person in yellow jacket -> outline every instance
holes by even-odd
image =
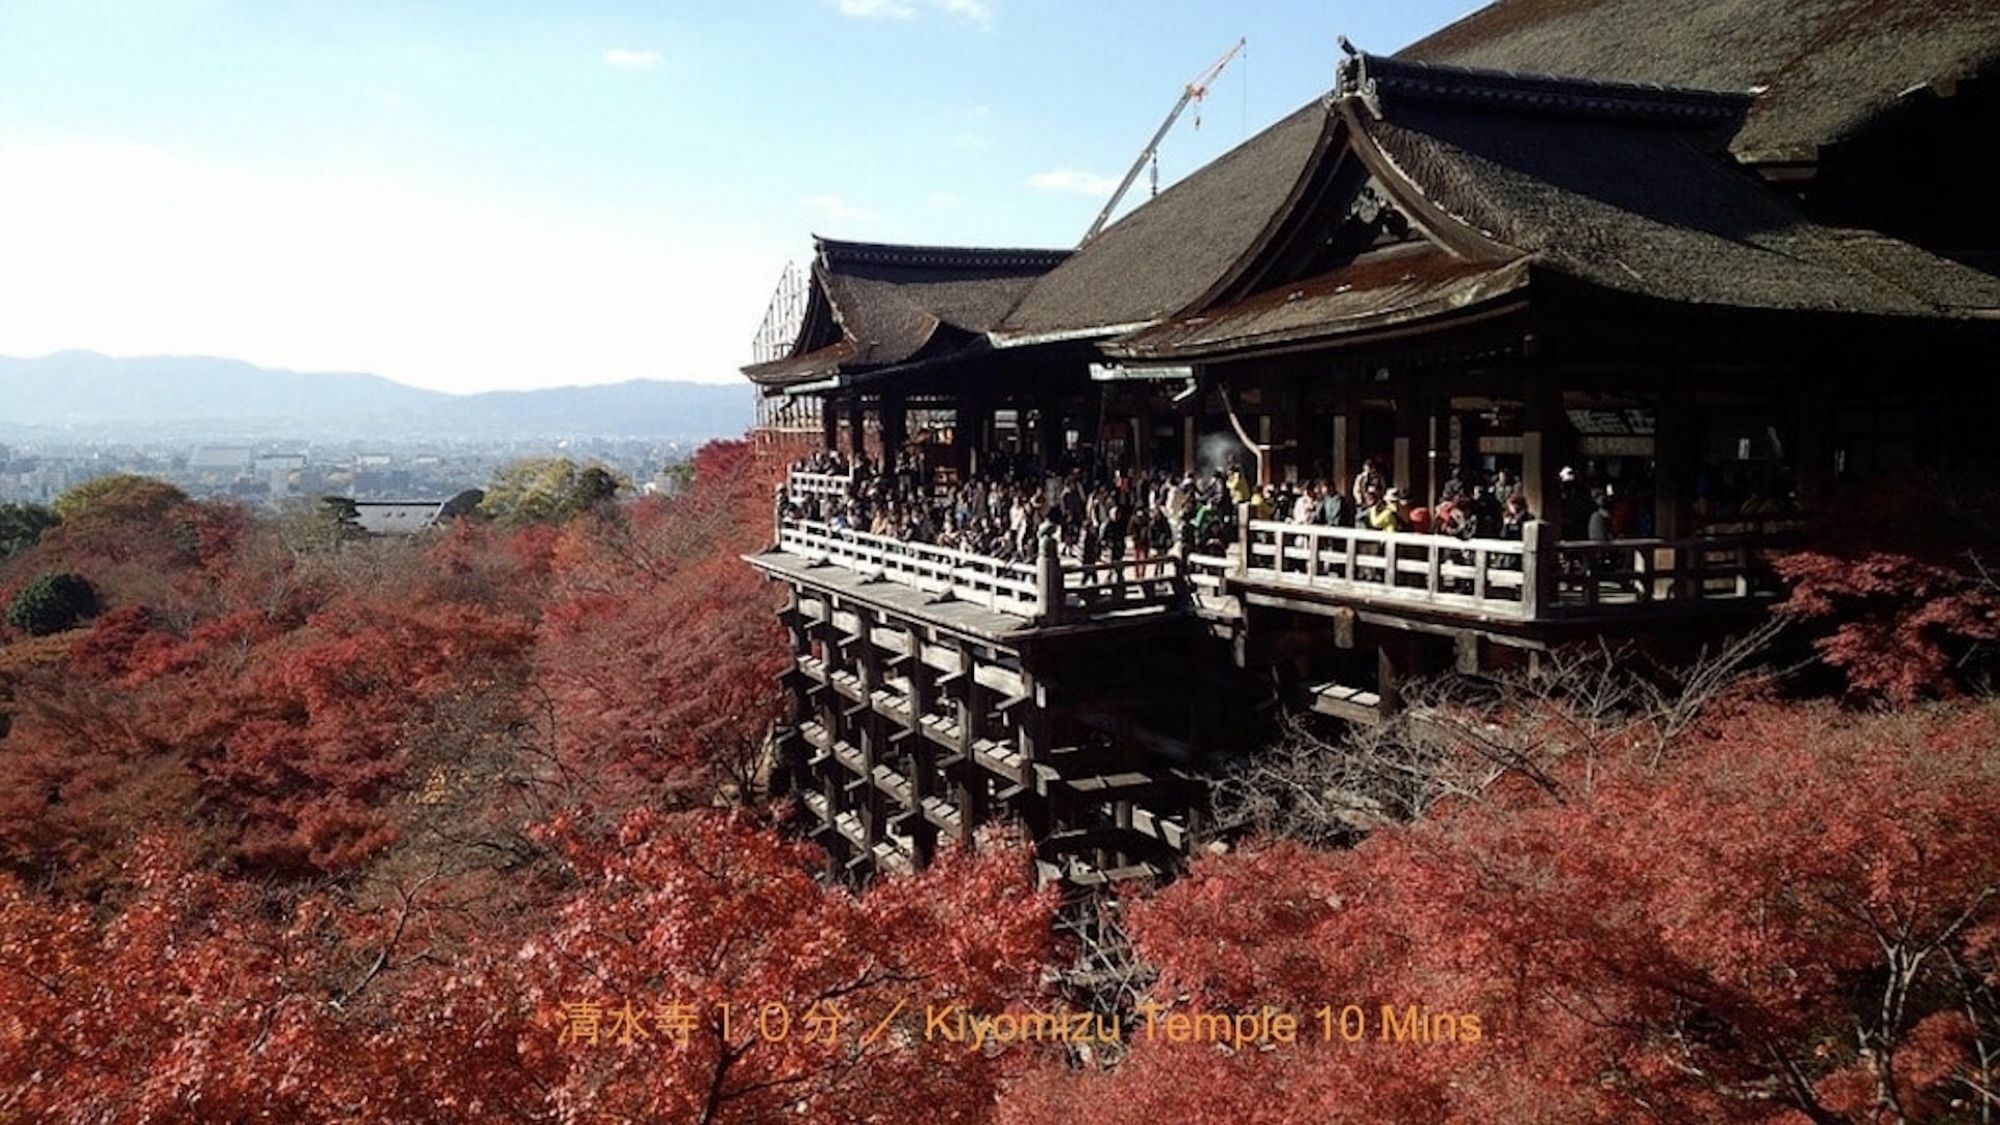
[[[1238,464],[1231,463],[1226,480],[1226,484],[1232,503],[1239,505],[1250,501],[1252,494],[1252,486]]]
[[[1394,531],[1407,530],[1408,525],[1404,500],[1400,490],[1396,488],[1391,488],[1365,511],[1367,526],[1377,531]]]

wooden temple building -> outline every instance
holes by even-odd
[[[1219,438],[1261,479],[1350,481],[1365,457],[1419,503],[1434,499],[1454,465],[1514,474],[1536,518],[1520,539],[1460,539],[1244,518],[1229,549],[1110,568],[1052,557],[1011,563],[787,517],[751,564],[792,589],[785,619],[796,653],[778,777],[804,801],[834,862],[856,872],[915,865],[997,816],[1025,824],[1051,874],[1082,884],[1168,868],[1204,835],[1205,779],[1217,761],[1256,750],[1255,713],[1277,702],[1364,722],[1391,708],[1405,676],[1506,666],[1580,637],[1710,637],[1761,612],[1777,589],[1758,558],[1789,518],[1838,503],[1843,490],[1899,473],[1994,473],[2000,448],[1988,432],[2000,397],[2000,160],[2000,5],[1949,0],[1502,0],[1390,57],[1345,48],[1332,89],[1070,251],[889,246],[820,240],[783,340],[745,372],[769,404],[808,404],[825,447],[889,452],[920,444],[925,473],[960,480],[998,448],[1137,471],[1201,472]],[[1564,475],[1606,480],[1644,499],[1643,534],[1605,544],[1563,526]],[[838,477],[795,474],[793,495],[840,494]]]

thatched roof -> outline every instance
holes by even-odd
[[[1536,259],[1538,265],[1604,287],[1680,303],[1894,315],[1941,315],[2000,306],[2000,280],[1877,234],[1872,253],[1859,253],[1853,237],[1808,220],[1789,201],[1733,161],[1724,149],[1736,112],[1699,115],[1703,103],[1725,112],[1729,105],[1697,91],[1659,90],[1648,96],[1643,87],[1542,83],[1549,92],[1538,98],[1509,97],[1519,80],[1473,70],[1411,65],[1403,61],[1364,57],[1354,65],[1357,83],[1372,85],[1380,111],[1353,114],[1366,136],[1424,198],[1473,230]],[[1874,264],[1887,255],[1904,264],[1891,271]]]
[[[1744,159],[1811,159],[1819,146],[1840,139],[1921,89],[1949,90],[1955,81],[2000,57],[2000,4],[1990,0],[1500,0],[1404,49],[1399,58],[1472,67],[1759,93],[1730,147]]]
[[[1223,307],[1165,322],[1110,343],[1105,350],[1122,359],[1172,358],[1193,359],[1245,349],[1301,343],[1437,317],[1485,303],[1526,287],[1529,273],[1525,260],[1496,265],[1463,260],[1428,244],[1421,243],[1375,254],[1338,270],[1274,288]]]
[[[788,356],[742,369],[754,381],[767,386],[782,386],[831,375],[871,370],[985,345],[985,336],[1038,278],[1068,257],[1068,251],[912,246],[816,239],[808,312]]]
[[[1016,341],[1068,334],[1100,334],[1109,327],[1148,323],[1178,311],[1205,293],[1255,246],[1260,236],[1279,215],[1320,142],[1326,121],[1324,108],[1316,102],[1288,116],[1172,186],[1110,226],[1036,284],[1001,324],[998,336]]]
[[[1338,124],[1317,161],[1347,161],[1418,225],[1421,241],[1371,251],[1314,278],[1289,279],[1218,307],[1194,307],[1115,341],[1107,350],[1129,358],[1195,357],[1331,337],[1454,314],[1529,289],[1537,275],[1561,275],[1599,288],[1682,305],[1952,319],[2000,312],[2000,280],[1879,233],[1836,230],[1813,222],[1725,151],[1751,99],[1720,92],[1510,74],[1361,55],[1343,65],[1341,85],[1323,112]],[[1287,219],[1293,228],[1337,230],[1343,213]],[[1345,207],[1350,198],[1331,193],[1321,207]]]

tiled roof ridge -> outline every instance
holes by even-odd
[[[1714,124],[1738,120],[1754,99],[1753,93],[1603,80],[1412,61],[1362,52],[1343,39],[1346,56],[1338,64],[1334,98],[1359,98],[1378,114],[1399,99],[1656,123]]]
[[[910,268],[956,269],[1050,269],[1064,261],[1072,251],[1046,249],[926,246],[836,240],[816,238],[821,258],[831,267],[847,264],[883,265]]]

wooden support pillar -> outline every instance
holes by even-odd
[[[778,615],[787,635],[793,658],[792,666],[783,678],[787,689],[787,710],[778,732],[778,753],[770,781],[773,796],[801,791],[806,768],[807,750],[798,726],[812,717],[813,700],[811,679],[801,666],[801,661],[810,655],[810,638],[799,588],[790,587],[787,605]]]
[[[986,424],[990,409],[981,399],[961,396],[955,410],[953,455],[955,467],[962,481],[979,471],[979,458],[985,447]]]
[[[1426,507],[1435,510],[1439,491],[1449,471],[1449,455],[1446,446],[1448,435],[1448,420],[1437,396],[1426,393],[1421,399],[1424,409],[1423,429],[1424,453],[1419,466],[1419,477],[1415,499],[1422,501]]]
[[[1833,409],[1829,396],[1824,393],[1795,393],[1795,443],[1794,460],[1797,470],[1796,488],[1800,508],[1807,513],[1816,513],[1824,509],[1834,482]],[[1977,412],[1960,411],[1945,414],[1944,431],[1948,435],[1956,424]]]
[[[985,823],[988,813],[987,797],[989,782],[975,759],[975,747],[990,736],[988,720],[991,710],[990,690],[975,677],[978,658],[971,646],[960,646],[962,674],[957,683],[960,689],[957,700],[959,740],[958,760],[953,767],[953,801],[960,813],[959,845],[967,848],[972,844],[976,830]]]
[[[1137,408],[1132,424],[1132,466],[1135,479],[1141,478],[1151,471],[1154,463],[1154,423],[1149,393],[1141,392],[1145,397]]]
[[[1406,502],[1414,506],[1424,501],[1426,489],[1422,481],[1428,442],[1427,413],[1414,385],[1397,387],[1395,398],[1395,423],[1390,484],[1403,492]]]
[[[1037,453],[1045,469],[1057,465],[1064,451],[1064,433],[1062,412],[1045,402],[1037,409]]]
[[[839,829],[838,822],[846,807],[846,787],[837,769],[828,769],[821,774],[821,793],[826,812],[819,838],[828,855],[828,873],[836,877],[844,877],[847,872],[847,862],[852,853],[851,843]]]
[[[907,443],[907,411],[905,401],[901,395],[885,394],[881,400],[879,410],[882,447],[885,470],[892,468],[897,457]]]
[[[882,651],[874,641],[875,614],[865,607],[857,605],[858,626],[855,641],[861,701],[848,708],[855,718],[853,743],[859,752],[861,767],[856,787],[860,795],[857,807],[871,864],[874,846],[887,840],[888,817],[885,796],[874,780],[876,768],[883,763],[889,749],[887,725],[882,715],[874,708],[873,695],[884,684]]]
[[[1377,671],[1378,713],[1386,718],[1402,710],[1405,705],[1403,692],[1410,684],[1431,673],[1432,668],[1425,649],[1426,642],[1433,639],[1426,635],[1412,632],[1400,632],[1384,638],[1377,643]]]
[[[935,671],[922,660],[923,636],[913,629],[910,634],[910,655],[905,664],[910,691],[906,699],[908,712],[907,739],[909,750],[907,775],[909,786],[911,815],[908,821],[912,844],[912,861],[918,869],[928,867],[935,855],[938,831],[926,814],[925,801],[940,794],[936,769],[937,751],[923,732],[923,718],[932,712],[937,698]]]
[[[1562,516],[1562,493],[1559,475],[1568,455],[1568,423],[1559,386],[1548,372],[1538,369],[1529,374],[1526,387],[1522,427],[1522,490],[1531,514],[1559,529]]]
[[[833,451],[839,448],[839,415],[829,400],[822,398],[815,400],[819,407],[819,418],[821,426],[821,446],[823,450]]]
[[[1267,385],[1265,392],[1265,428],[1260,439],[1267,448],[1265,460],[1267,479],[1271,481],[1297,482],[1305,475],[1306,469],[1300,462],[1299,424],[1302,399],[1295,385],[1289,380],[1280,380]]]
[[[1024,674],[1024,684],[1029,697],[1017,706],[1015,712],[1017,747],[1022,763],[1021,813],[1031,838],[1038,842],[1046,838],[1058,826],[1051,813],[1059,795],[1044,783],[1038,766],[1050,764],[1053,726],[1046,687],[1035,678]]]
[[[1659,395],[1655,412],[1654,443],[1655,506],[1654,536],[1663,539],[1679,539],[1693,534],[1692,511],[1700,447],[1699,421],[1692,391],[1684,371],[1669,373],[1668,382]]]
[[[1523,566],[1522,613],[1529,620],[1540,619],[1554,606],[1557,592],[1557,558],[1552,550],[1555,540],[1554,524],[1536,517],[1523,526]]]
[[[1353,481],[1359,469],[1359,421],[1360,405],[1356,389],[1351,381],[1343,380],[1338,392],[1332,426],[1329,472],[1331,476],[1330,485],[1344,495],[1352,495]]]
[[[843,403],[848,437],[847,450],[851,458],[858,460],[865,454],[865,416],[862,398],[857,392],[848,396]]]
[[[1181,471],[1184,476],[1194,476],[1199,466],[1198,457],[1198,417],[1192,413],[1182,419],[1182,467]]]
[[[1444,416],[1441,424],[1445,431],[1446,460],[1453,473],[1467,489],[1469,493],[1476,454],[1476,417],[1454,409],[1451,399],[1447,397],[1440,401]]]
[[[1387,638],[1377,645],[1377,712],[1386,719],[1403,709],[1402,690],[1415,673],[1411,663],[1409,647],[1402,638]]]

